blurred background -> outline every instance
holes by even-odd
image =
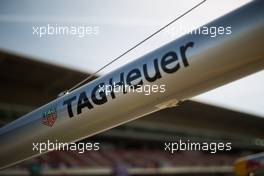
[[[27,0],[23,1],[13,0],[9,1],[3,0],[0,5],[0,125],[2,126],[43,105],[56,98],[61,92],[70,88],[100,68],[109,61],[187,10],[201,1],[195,0],[186,2],[170,0],[165,3],[161,0],[153,1],[148,0],[140,1],[102,0],[78,1],[37,1]],[[262,71],[248,77],[198,96],[193,99],[183,102],[180,106],[163,110],[120,126],[84,140],[80,142],[100,142],[100,151],[88,151],[82,154],[72,151],[57,151],[51,152],[0,171],[0,175],[115,175],[119,176],[136,175],[234,175],[233,170],[234,163],[238,158],[263,151],[264,143],[264,134],[263,130],[264,118],[263,98],[264,94],[264,72]],[[249,0],[232,1],[226,0],[207,0],[205,4],[124,57],[119,61],[106,69],[98,76],[105,74],[184,34],[184,31],[173,31],[175,27],[181,26],[193,29],[217,18],[249,2]],[[198,151],[184,151],[171,154],[164,150],[164,142],[174,141],[189,140],[195,142],[232,142],[232,150],[227,152],[218,152],[214,154]],[[83,37],[54,35],[41,37],[33,35],[33,27],[44,26],[48,24],[54,25],[93,26],[98,27],[98,34]]]
[[[252,115],[210,105],[189,100],[182,103],[180,106],[163,110],[107,131],[80,142],[100,142],[100,151],[86,151],[80,155],[77,151],[57,151],[48,153],[36,158],[29,160],[23,162],[10,168],[0,171],[0,175],[37,175],[41,172],[44,175],[233,175],[233,167],[234,161],[240,157],[263,151],[264,143],[263,127],[264,119],[258,116]],[[90,74],[88,73],[49,64],[9,53],[0,53],[0,73],[1,77],[0,96],[0,122],[2,126],[30,111],[54,99],[62,91],[82,80]],[[173,141],[188,140],[195,142],[232,142],[232,150],[227,152],[218,151],[215,155],[208,152],[194,151],[178,151],[172,154],[164,150],[164,142],[175,142]]]

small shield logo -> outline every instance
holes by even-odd
[[[42,119],[42,123],[45,125],[52,127],[55,122],[57,118],[57,113],[55,108],[52,108],[47,111],[43,113]]]

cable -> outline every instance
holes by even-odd
[[[108,66],[110,65],[128,53],[137,47],[151,38],[155,35],[157,34],[175,22],[193,10],[205,2],[207,0],[203,0],[203,1],[199,3],[179,16],[161,28],[159,29],[155,32],[147,37],[143,40],[139,42],[135,45],[111,61],[98,70],[92,74],[90,75],[82,81],[78,83],[71,88],[66,91],[62,92],[61,94],[63,95],[68,93],[74,90],[90,80],[92,78],[98,73]],[[60,94],[59,96],[61,96]]]

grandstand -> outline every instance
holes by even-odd
[[[262,143],[256,142],[260,139],[264,137],[262,126],[264,119],[259,117],[247,114],[192,101],[186,101],[177,107],[163,110],[99,134],[82,141],[87,142],[100,142],[100,151],[87,151],[81,154],[71,151],[56,151],[48,153],[33,159],[28,160],[7,169],[0,171],[0,175],[28,175],[30,172],[34,174],[31,168],[36,168],[44,175],[114,175],[118,169],[124,169],[127,175],[189,175],[232,175],[232,166],[234,162],[238,157],[243,156],[261,151],[263,147]],[[1,126],[40,106],[57,97],[58,94],[75,84],[89,75],[89,73],[85,73],[61,66],[41,62],[30,58],[26,56],[20,56],[5,52],[0,52],[0,72],[1,82],[0,91],[5,93],[0,93],[0,104]],[[228,152],[220,152],[213,154],[208,152],[194,151],[177,152],[173,154],[164,151],[164,142],[171,141],[176,141],[180,139],[201,142],[232,142],[232,151]]]

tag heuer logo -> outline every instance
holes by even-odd
[[[42,119],[42,123],[45,125],[52,127],[55,122],[57,117],[57,113],[55,108],[52,108],[43,113]]]

